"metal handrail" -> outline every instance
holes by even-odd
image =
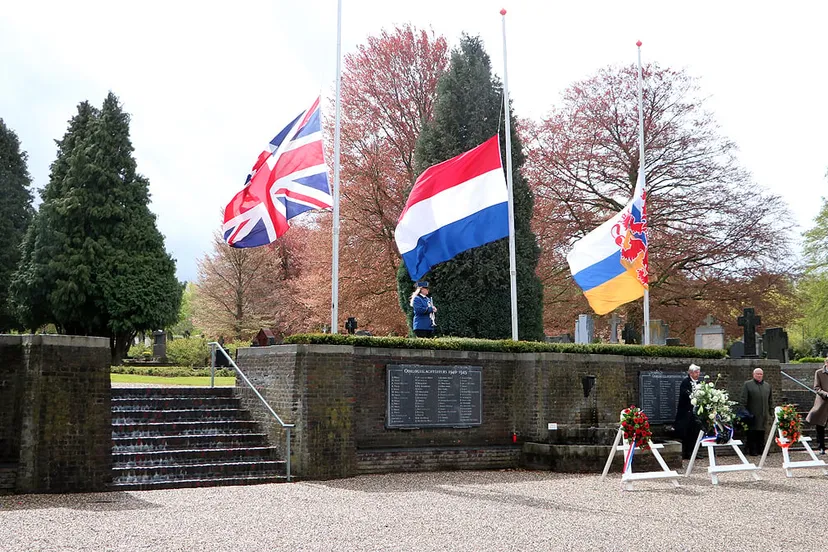
[[[816,395],[818,395],[818,393],[811,387],[803,383],[797,379],[792,376],[781,370],[780,369],[781,374],[787,377],[793,381],[811,392]]]
[[[214,388],[216,348],[221,351],[235,370],[244,381],[253,391],[266,408],[286,432],[286,478],[289,483],[291,479],[291,428],[295,428],[295,424],[285,423],[259,392],[222,346],[217,342],[209,342],[211,353],[211,374],[210,387]]]

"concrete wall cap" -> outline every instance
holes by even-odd
[[[0,344],[7,345],[16,344],[54,346],[75,347],[110,348],[110,339],[107,337],[83,336],[50,334],[33,334],[7,335],[0,335]]]

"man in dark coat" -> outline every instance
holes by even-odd
[[[701,428],[701,424],[694,411],[690,396],[698,383],[700,372],[700,367],[692,363],[688,370],[688,376],[681,382],[679,390],[679,396],[675,424],[676,433],[682,437],[682,458],[689,459],[691,456]]]
[[[748,421],[747,442],[748,454],[754,456],[762,454],[765,438],[765,429],[774,411],[772,400],[772,392],[770,384],[763,381],[763,371],[760,367],[753,370],[753,378],[744,383],[741,392],[740,405],[754,416]]]

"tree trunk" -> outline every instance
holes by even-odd
[[[123,333],[117,333],[110,337],[111,357],[111,365],[116,366],[121,365],[135,336],[135,332],[125,332]]]

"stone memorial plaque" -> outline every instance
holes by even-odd
[[[649,371],[639,373],[639,405],[648,417],[651,423],[671,423],[675,421],[676,409],[678,404],[679,390],[682,380],[686,377],[686,373]]]
[[[465,427],[482,425],[482,366],[387,365],[387,401],[386,428]]]

